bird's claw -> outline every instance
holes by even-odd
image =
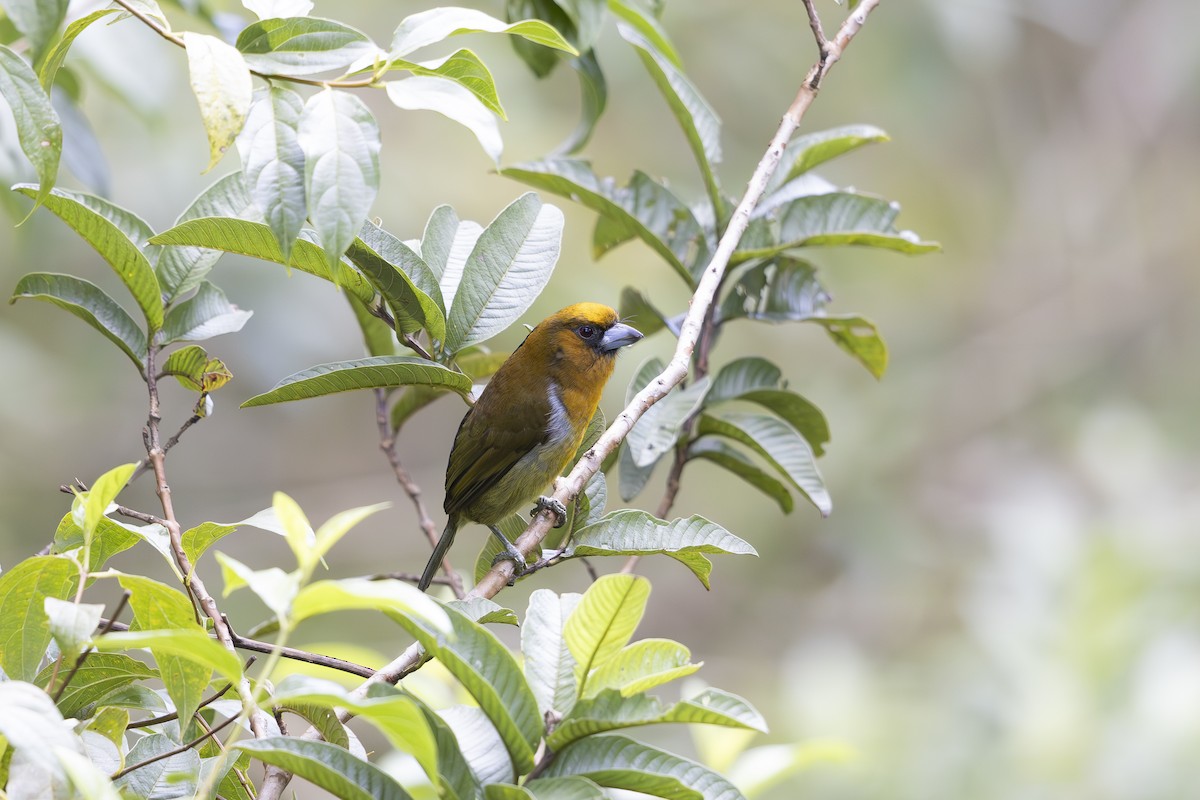
[[[514,546],[510,546],[495,556],[492,561],[493,566],[502,561],[513,561],[515,568],[514,577],[519,576],[525,572],[528,568],[524,555]]]
[[[534,508],[531,513],[531,517],[536,515],[542,511],[548,509],[554,512],[556,517],[556,521],[553,528],[562,528],[566,522],[567,516],[566,507],[559,501],[552,497],[542,496],[538,498]]]

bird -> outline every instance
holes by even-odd
[[[522,554],[497,526],[502,520],[536,499],[534,514],[547,507],[555,511],[560,527],[565,519],[565,508],[557,501],[541,495],[572,459],[598,406],[604,386],[613,373],[617,351],[642,339],[642,333],[620,320],[615,309],[599,303],[585,302],[564,307],[535,326],[512,354],[500,366],[459,425],[449,457],[446,475],[444,509],[449,519],[417,585],[426,591],[449,549],[459,528],[468,521],[485,525],[504,545],[505,553],[497,558],[511,558],[522,570],[526,566]]]

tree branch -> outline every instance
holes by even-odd
[[[156,755],[118,771],[110,776],[110,780],[114,781],[131,772],[156,762],[184,752],[200,744],[236,721],[238,717],[234,715],[229,717],[218,725],[208,730],[203,734],[189,742],[170,750]]]
[[[663,398],[686,377],[692,353],[731,256],[748,225],[753,211],[778,165],[786,146],[817,94],[821,79],[861,28],[868,14],[879,4],[880,0],[862,0],[857,8],[844,22],[830,45],[829,54],[811,67],[751,178],[747,188],[693,294],[688,312],[681,327],[675,353],[664,371],[639,392],[566,477],[557,481],[554,497],[565,506],[571,503],[648,408]],[[353,691],[352,696],[364,698],[373,684],[382,682],[395,683],[420,666],[425,650],[415,643]],[[491,598],[504,588],[515,575],[515,564],[503,560],[493,567],[467,596]],[[548,510],[538,514],[514,544],[526,557],[536,550],[553,525],[555,514]],[[258,800],[279,800],[292,775],[282,768],[267,765]],[[320,738],[320,734],[311,728],[303,736],[308,739]],[[343,710],[338,718],[351,716]]]

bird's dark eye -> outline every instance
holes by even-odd
[[[585,340],[591,340],[595,336],[597,332],[596,328],[590,325],[582,325],[577,330],[578,335]]]

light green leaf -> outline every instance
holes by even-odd
[[[355,238],[379,189],[379,153],[381,145],[378,126],[370,110],[357,96],[344,91],[326,89],[311,96],[305,104],[299,121],[298,142],[305,155],[305,188],[308,204],[308,217],[320,235],[330,268],[336,268],[340,258]]]
[[[455,7],[442,7],[410,15],[403,20],[394,32],[390,50],[390,58],[399,58],[422,47],[432,44],[454,35],[477,32],[502,33],[521,37],[537,44],[577,55],[577,51],[552,27],[538,20],[528,20],[507,24],[483,12],[471,9]]]
[[[60,772],[55,751],[59,749],[79,753],[83,752],[82,741],[65,722],[52,700],[45,692],[31,684],[14,678],[10,672],[10,680],[0,682],[0,735],[13,750],[20,751],[28,761],[54,774]]]
[[[449,312],[445,350],[452,353],[492,337],[512,324],[530,307],[548,281],[558,258],[564,221],[562,211],[551,205],[543,205],[534,193],[527,193],[504,209],[480,236],[465,264],[462,279]]]
[[[603,791],[599,785],[590,780],[577,776],[569,776],[560,778],[538,778],[527,782],[519,787],[514,787],[525,791],[536,800],[608,800],[608,796]],[[493,800],[490,796],[486,800]]]
[[[206,351],[198,345],[190,345],[173,352],[162,366],[162,374],[175,377],[187,390],[208,393],[215,391],[225,385],[233,376],[221,360],[209,357]]]
[[[214,36],[185,31],[182,35],[188,58],[190,83],[200,109],[210,147],[210,159],[206,172],[220,161],[241,130],[249,112],[253,91],[251,76],[245,61],[237,49]]]
[[[364,33],[335,20],[290,15],[285,18],[268,18],[252,23],[240,32],[237,39],[237,47],[250,67],[258,72],[291,76],[302,76],[337,70],[342,72],[379,49]]]
[[[120,305],[96,285],[75,276],[46,273],[31,273],[22,277],[15,288],[10,303],[22,298],[32,298],[47,301],[80,318],[115,344],[142,370],[147,345],[145,335],[132,318]]]
[[[221,290],[207,280],[199,284],[197,294],[169,310],[165,316],[161,344],[167,344],[180,341],[203,341],[215,336],[239,331],[252,315],[252,311],[240,309],[229,301]]]
[[[316,562],[322,558],[354,527],[368,517],[389,507],[391,503],[386,502],[360,507],[339,512],[331,517],[316,530],[313,551],[313,562],[307,565],[311,568],[316,566]]]
[[[314,554],[316,536],[304,512],[294,499],[282,492],[273,493],[272,511],[274,519],[299,565],[303,566],[314,563],[318,560]]]
[[[105,608],[102,604],[82,604],[46,596],[43,601],[51,635],[61,652],[68,657],[77,655],[96,629]]]
[[[56,181],[63,144],[62,128],[57,114],[52,107],[49,96],[39,83],[37,77],[29,63],[7,47],[0,45],[0,97],[6,100],[15,120],[20,147],[37,172],[40,183],[36,193],[31,195],[35,201],[34,210],[45,201]]]
[[[163,293],[164,302],[170,305],[199,285],[223,253],[220,249],[190,246],[164,246],[155,267],[156,274]],[[254,222],[262,222],[262,215],[247,196],[241,172],[234,172],[219,179],[201,193],[177,219],[175,225],[195,219],[211,217],[228,217],[241,218]]]
[[[641,59],[681,127],[692,150],[708,193],[715,215],[719,218],[724,215],[725,201],[714,171],[715,165],[721,161],[720,134],[720,121],[716,113],[682,70],[659,50],[636,29],[624,23],[618,23],[618,31],[622,37],[636,48]]]
[[[694,221],[690,210],[660,185],[662,192],[654,191],[652,200],[634,190],[615,192],[600,181],[587,161],[567,158],[555,158],[521,164],[500,170],[501,174],[538,189],[571,199],[602,215],[617,230],[594,253],[597,257],[620,241],[635,236],[641,239],[673,267],[689,286],[696,284],[694,278],[665,238],[674,228],[689,229]],[[653,229],[637,215],[640,210],[651,222]],[[650,184],[638,182],[637,189],[650,189]]]
[[[804,320],[822,326],[837,345],[853,356],[877,378],[882,378],[887,369],[888,359],[887,348],[874,323],[860,316],[854,315],[820,315]]]
[[[364,277],[339,260],[332,269],[320,247],[303,240],[296,240],[290,260],[285,260],[270,228],[262,223],[226,217],[206,217],[183,221],[167,231],[154,236],[153,243],[164,245],[186,245],[236,253],[292,267],[334,283],[368,303],[375,297],[375,290]]]
[[[376,286],[391,308],[398,327],[404,334],[426,329],[432,339],[439,341],[445,338],[446,325],[440,289],[436,277],[419,255],[397,238],[367,220],[346,255]]]
[[[543,775],[550,777],[577,775],[587,777],[602,786],[645,793],[670,800],[745,800],[740,791],[721,776],[697,763],[624,737],[615,735],[598,735],[584,738],[562,750]]]
[[[97,478],[86,495],[84,530],[85,534],[85,541],[95,533],[96,528],[109,506],[125,487],[137,466],[136,462],[113,468]]]
[[[22,681],[32,680],[51,640],[48,622],[44,609],[44,598],[51,597],[65,600],[74,596],[79,571],[69,559],[55,556],[40,556],[26,559],[0,574],[0,668],[11,680]]]
[[[194,796],[198,784],[201,765],[200,755],[194,748],[161,758],[127,773],[117,780],[116,784],[123,792],[136,797],[174,798]],[[178,749],[178,744],[164,734],[152,734],[137,741],[126,756],[127,761],[131,766]]]
[[[189,560],[194,567],[200,556],[210,547],[222,538],[238,529],[239,524],[223,524],[212,522],[204,522],[183,532],[181,540],[183,549]]]
[[[636,422],[625,440],[636,467],[650,467],[674,447],[684,422],[703,406],[709,385],[708,378],[702,378],[686,388],[675,390],[648,409]]]
[[[321,365],[294,374],[282,380],[270,391],[251,398],[243,403],[242,408],[310,398],[345,391],[367,388],[383,388],[408,385],[418,385],[444,387],[465,396],[472,390],[470,379],[439,364],[418,357],[400,356],[380,356]]]
[[[307,780],[343,800],[410,800],[411,796],[389,775],[371,764],[354,756],[344,749],[328,743],[285,736],[278,736],[236,743],[235,747],[266,763],[281,767]]]
[[[274,84],[270,88],[257,91],[244,126],[236,141],[242,165],[247,194],[266,220],[280,247],[281,256],[286,260],[290,259],[292,248],[306,219],[307,207],[305,188],[305,156],[298,140],[299,123],[304,104],[302,96],[288,87]]]
[[[271,567],[261,570],[254,570],[236,559],[218,551],[215,556],[221,567],[224,584],[223,597],[227,597],[235,590],[246,585],[280,620],[287,619],[291,604],[299,591],[299,575],[286,572],[277,567]]]
[[[733,762],[727,772],[731,780],[750,797],[760,797],[769,789],[800,772],[821,764],[843,764],[854,760],[857,751],[843,742],[824,740],[814,740],[790,744],[765,745],[748,750]]]
[[[99,198],[86,194],[55,189],[45,198],[44,205],[84,238],[107,261],[129,290],[143,312],[152,333],[161,327],[163,319],[163,306],[157,280],[150,262],[140,249],[150,234],[149,226],[134,215]],[[38,190],[28,184],[19,184],[12,188],[31,197],[37,196]]]
[[[413,617],[395,618],[425,649],[428,654],[438,659],[475,699],[493,724],[519,773],[527,773],[534,765],[534,749],[541,737],[542,723],[535,697],[524,679],[513,655],[488,629],[471,621],[465,614],[450,608],[445,608],[453,629],[449,632],[433,629],[423,620]]]
[[[65,717],[87,717],[89,707],[96,705],[117,690],[131,685],[140,680],[158,678],[158,672],[143,663],[124,654],[92,652],[81,664],[75,675],[63,691],[57,703],[59,709]],[[50,664],[39,673],[33,682],[55,692],[49,683],[54,671],[54,665]],[[55,686],[60,685],[65,676],[59,673]]]
[[[450,205],[442,205],[435,208],[427,221],[420,244],[420,255],[439,282],[439,286],[460,226],[459,217]]]
[[[794,501],[784,484],[760,468],[739,451],[714,436],[703,436],[691,442],[687,450],[688,461],[699,459],[706,460],[718,465],[737,476],[761,491],[776,502],[785,514],[791,513],[794,507]]]
[[[112,632],[96,639],[94,645],[99,652],[114,652],[122,650],[146,648],[153,652],[165,679],[166,668],[163,664],[161,654],[177,656],[204,669],[206,680],[213,670],[230,681],[240,680],[242,673],[240,659],[197,627],[165,629]]]
[[[389,69],[407,71],[415,75],[444,78],[459,84],[468,90],[486,107],[501,118],[507,120],[506,114],[500,101],[492,74],[480,58],[470,49],[461,49],[444,58],[420,63],[398,59],[389,63]]]
[[[567,556],[632,555],[664,554],[678,560],[690,569],[708,589],[712,565],[705,555],[718,553],[758,555],[753,547],[743,540],[712,522],[698,515],[666,521],[658,519],[646,512],[634,510],[622,510],[608,514],[599,521],[578,531],[572,540]]]
[[[744,699],[734,694],[710,687],[697,695],[681,701],[671,708],[668,714],[670,722],[711,724],[727,727],[743,728],[765,733],[768,729],[765,720],[759,712]]]
[[[718,414],[703,414],[696,430],[700,436],[711,434],[725,437],[741,442],[762,456],[810,500],[825,517],[832,511],[831,499],[820,475],[811,446],[791,425],[773,416],[763,414],[740,412],[725,412]]]
[[[819,165],[838,156],[868,144],[889,141],[890,137],[882,129],[869,125],[858,124],[809,133],[796,138],[787,145],[776,171],[768,188],[768,193]]]
[[[531,594],[525,620],[521,630],[521,648],[524,658],[525,677],[537,701],[539,710],[543,718],[552,711],[560,715],[566,715],[575,703],[577,683],[574,672],[576,663],[563,637],[563,626],[578,604],[582,595],[571,593],[560,595],[545,589],[538,589]]]
[[[68,0],[5,0],[0,5],[15,28],[22,33],[27,40],[35,62],[40,60],[63,20],[68,6]]]
[[[485,153],[498,165],[503,149],[503,143],[494,112],[469,89],[451,80],[431,76],[415,75],[404,80],[390,81],[386,84],[387,97],[395,106],[407,110],[428,110],[437,112],[464,126],[475,136]]]
[[[412,586],[392,581],[371,581],[359,578],[319,581],[303,588],[293,604],[292,611],[293,622],[298,622],[319,614],[349,610],[370,610],[383,611],[397,619],[410,618],[419,620],[423,630],[436,631],[450,631],[451,622],[442,606]]]
[[[132,547],[144,538],[125,526],[106,517],[101,517],[92,537],[89,562],[84,566],[91,572],[99,571],[112,556]],[[55,533],[52,553],[64,553],[70,550],[83,547],[85,540],[85,534],[82,526],[76,522],[73,514],[68,513],[61,520]]]
[[[623,697],[627,698],[695,672],[702,665],[690,662],[691,652],[683,645],[672,640],[652,638],[638,641],[625,646],[594,672],[588,684],[588,697],[594,697],[607,690],[615,690]]]
[[[575,672],[580,696],[585,694],[590,673],[610,658],[627,643],[642,618],[650,591],[650,582],[643,577],[623,574],[605,575],[591,584],[563,626],[563,638],[576,663]]]
[[[472,597],[467,599],[447,601],[447,605],[459,611],[478,624],[506,624],[515,626],[520,625],[514,610],[502,606],[489,599],[482,597]]]

